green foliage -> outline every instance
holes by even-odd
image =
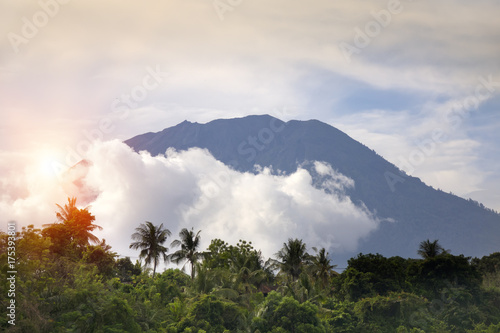
[[[128,258],[119,259],[103,241],[93,245],[71,227],[73,218],[79,211],[72,200],[64,208],[60,207],[60,222],[39,230],[30,225],[16,234],[16,266],[18,273],[16,288],[16,326],[9,325],[5,317],[0,319],[0,330],[8,332],[233,332],[437,332],[489,333],[500,332],[500,292],[496,286],[484,284],[494,274],[498,274],[499,253],[470,261],[467,257],[443,253],[423,259],[386,258],[379,254],[361,254],[349,261],[349,266],[342,274],[335,274],[325,249],[316,252],[314,257],[307,254],[306,244],[299,240],[289,239],[277,256],[276,266],[280,271],[277,278],[252,243],[241,240],[234,246],[219,239],[213,240],[206,253],[199,249],[199,234],[186,229],[178,244],[181,248],[174,259],[192,264],[197,274],[190,276],[178,269],[168,269],[153,277]],[[0,232],[0,279],[7,279],[7,234]],[[7,284],[0,284],[0,307],[7,307]],[[166,229],[154,227],[154,235]]]
[[[318,308],[314,305],[308,302],[300,303],[292,297],[284,297],[275,292],[271,292],[263,303],[259,308],[258,314],[253,321],[253,326],[254,330],[258,330],[262,332],[327,332],[318,317]]]
[[[111,253],[111,247],[105,243],[104,239],[99,245],[93,246],[87,246],[83,254],[83,261],[84,261],[90,264],[93,264],[97,267],[99,274],[104,275],[110,277],[113,275],[115,267],[115,261],[116,253]]]
[[[377,296],[363,299],[357,302],[354,307],[354,313],[359,320],[363,323],[370,323],[375,325],[384,331],[395,330],[401,325],[409,323],[412,318],[413,313],[423,308],[427,301],[423,298],[409,293],[401,292],[399,293],[390,293],[386,296],[377,295]]]
[[[192,304],[186,317],[178,323],[178,331],[182,332],[190,329],[194,332],[201,329],[207,332],[222,332],[226,330],[235,331],[239,328],[243,318],[243,313],[235,303],[221,300],[213,296],[207,295],[203,295]]]
[[[334,285],[336,290],[336,294],[341,300],[352,301],[356,301],[364,297],[368,297],[375,296],[375,291],[373,288],[373,284],[372,280],[374,275],[371,271],[366,273],[360,272],[354,268],[348,267],[341,275],[334,279]]]
[[[415,291],[430,298],[438,297],[443,289],[458,286],[464,287],[476,292],[479,288],[481,283],[481,276],[475,267],[471,265],[468,258],[462,255],[456,256],[449,254],[446,254],[420,261],[413,261],[408,267],[408,281],[413,286]]]
[[[403,326],[401,326],[397,328],[396,333],[424,333],[426,332],[418,328],[413,328],[409,329]]]
[[[129,257],[124,257],[126,258],[121,258],[116,260],[115,267],[117,276],[119,277],[120,281],[128,283],[132,282],[133,277],[142,274],[140,263],[137,262],[135,266],[131,261]]]
[[[120,296],[120,294],[103,282],[96,273],[95,269],[90,270],[84,266],[80,266],[75,273],[74,282],[72,286],[67,286],[61,296],[62,300],[61,309],[56,317],[57,325],[73,331],[96,331],[110,329],[126,329],[131,332],[139,332],[140,328],[134,318],[134,313],[127,300]]]
[[[500,333],[500,323],[496,324],[497,325],[493,324],[487,325],[485,323],[481,323],[476,325],[475,325],[473,329],[469,330],[467,330],[467,333]]]
[[[474,258],[476,259],[472,262],[477,266],[478,271],[479,271],[484,274],[487,273],[495,273],[500,271],[500,252],[495,252],[497,253],[490,254],[489,256],[485,256],[480,259]]]
[[[479,259],[475,258],[472,263],[476,266],[478,271],[483,275],[483,287],[490,289],[494,289],[500,292],[500,252],[496,252],[488,256],[484,256],[483,258]]]
[[[257,292],[259,287],[265,283],[272,281],[273,275],[269,268],[265,265],[260,252],[253,248],[252,243],[241,240],[234,246],[226,243],[219,239],[216,239],[211,242],[202,265],[197,269],[198,273],[194,281],[194,286],[198,292],[208,293],[214,291],[228,295],[228,287],[241,295],[251,294]]]
[[[371,290],[378,294],[385,295],[391,292],[406,290],[408,286],[406,280],[406,271],[409,261],[400,257],[396,257],[386,258],[379,254],[360,254],[355,258],[351,258],[348,262],[348,266],[356,270],[361,273],[365,273],[364,277],[367,278]]]
[[[351,302],[340,302],[332,298],[329,298],[322,304],[324,308],[323,315],[321,316],[328,328],[328,331],[337,333],[346,332],[355,332],[358,320],[354,312],[354,307],[355,303]]]
[[[203,263],[204,267],[211,269],[222,268],[229,268],[230,262],[231,252],[229,244],[220,239],[213,239],[209,245],[206,257]]]

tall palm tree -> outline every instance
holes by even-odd
[[[289,238],[287,243],[283,243],[283,248],[274,255],[278,258],[277,265],[282,273],[289,275],[293,281],[296,281],[303,270],[304,266],[310,262],[310,256],[306,250],[306,244],[302,242],[302,240]]]
[[[64,238],[66,243],[74,242],[78,247],[83,248],[91,243],[98,244],[100,239],[91,233],[96,229],[102,230],[102,227],[94,224],[95,218],[89,211],[89,206],[79,210],[76,206],[76,197],[68,198],[68,203],[63,206],[56,204],[60,211],[55,213],[58,222],[46,225],[46,234],[56,238]]]
[[[55,205],[59,208],[59,212],[56,212],[56,218],[61,222],[70,221],[78,210],[76,206],[76,199],[77,198],[73,197],[72,198],[68,198],[68,204],[65,204],[64,207],[63,207],[58,204]]]
[[[89,211],[89,206],[79,210],[76,206],[76,197],[72,198],[68,198],[68,203],[63,207],[57,204],[56,204],[60,211],[55,214],[58,220],[68,225],[72,235],[72,238],[81,246],[89,245],[90,242],[97,244],[100,240],[92,233],[95,229],[102,230],[102,227],[94,224],[95,218]]]
[[[193,228],[189,231],[187,228],[183,228],[179,234],[179,240],[174,240],[171,244],[172,247],[180,247],[180,249],[173,253],[172,253],[170,257],[171,261],[177,264],[184,261],[190,263],[191,267],[191,279],[194,279],[195,273],[195,266],[196,262],[206,256],[206,252],[197,252],[200,245],[201,238],[200,236],[201,230],[195,234]]]
[[[131,243],[129,247],[136,250],[141,249],[139,257],[145,259],[146,265],[150,265],[153,261],[153,277],[154,279],[157,263],[158,265],[161,256],[166,263],[168,259],[167,253],[169,249],[163,246],[163,245],[169,236],[171,236],[171,232],[163,227],[163,223],[157,226],[146,220],[145,224],[141,224],[131,236],[135,242]]]
[[[331,265],[331,261],[328,257],[328,252],[326,252],[325,248],[321,248],[318,252],[317,248],[313,247],[312,249],[316,252],[316,256],[311,257],[311,263],[310,267],[313,277],[321,282],[322,287],[326,286],[328,282],[328,279],[332,276],[333,270],[338,265]]]
[[[444,254],[448,253],[449,251],[444,249],[438,242],[438,239],[431,242],[428,238],[427,240],[421,242],[419,246],[419,249],[417,253],[423,257],[425,259],[431,258]]]
[[[268,279],[268,273],[266,272],[260,251],[255,250],[251,244],[240,240],[236,247],[231,246],[230,249],[230,258],[229,256],[230,264],[229,269],[232,274],[235,289],[245,294],[249,293],[253,290],[257,290],[258,287]]]

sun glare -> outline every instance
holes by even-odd
[[[54,171],[52,167],[53,161],[51,157],[49,156],[45,156],[47,157],[43,157],[40,162],[39,169],[42,175],[47,176],[52,176],[54,173]]]
[[[57,166],[59,165],[59,160],[58,160],[56,152],[48,150],[45,150],[38,153],[37,162],[37,170],[42,177],[51,178],[57,177],[59,171]]]

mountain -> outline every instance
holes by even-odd
[[[137,151],[146,150],[153,155],[162,154],[170,147],[180,150],[196,147],[208,149],[215,158],[239,171],[254,171],[254,165],[267,166],[289,173],[294,172],[298,166],[307,161],[325,161],[339,172],[354,180],[356,186],[347,193],[355,204],[364,205],[382,221],[378,229],[361,241],[357,252],[378,253],[389,256],[415,257],[420,241],[439,239],[440,244],[453,253],[480,257],[500,250],[500,215],[478,203],[449,194],[426,185],[418,178],[407,175],[370,149],[334,127],[316,120],[285,122],[267,115],[230,119],[218,119],[205,124],[193,123],[186,121],[157,133],[148,133],[136,136],[124,142]]]

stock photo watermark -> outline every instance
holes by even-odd
[[[73,0],[39,0],[38,4],[40,8],[29,18],[24,15],[21,19],[22,25],[19,33],[12,32],[12,31],[7,34],[8,39],[14,52],[17,53],[20,51],[19,46],[28,44],[31,40],[37,36],[41,29],[43,29],[49,22],[53,18],[59,14],[61,6],[67,4]]]
[[[406,174],[400,174],[398,175],[387,171],[383,174],[392,193],[396,190],[395,184],[399,183],[403,183],[405,180],[404,176],[413,174],[418,166],[422,165],[428,157],[432,156],[436,151],[439,145],[443,144],[451,133],[447,133],[443,128],[439,127],[432,131],[430,137],[419,142],[416,147],[409,153],[407,157],[399,156],[399,162],[396,166]],[[496,87],[500,87],[500,82],[494,82],[491,74],[486,78],[482,76],[478,78],[479,82],[474,89],[474,94],[468,96],[460,102],[455,104],[451,110],[446,113],[444,121],[450,125],[451,131],[456,131],[465,119],[469,117],[471,112],[476,111],[481,103],[493,96],[496,91]]]
[[[371,11],[370,14],[373,19],[365,23],[363,27],[356,26],[354,29],[354,35],[351,43],[343,41],[338,44],[338,46],[344,57],[348,63],[352,62],[351,57],[355,54],[360,54],[362,50],[369,46],[375,38],[379,36],[383,30],[391,24],[393,20],[393,16],[403,12],[404,8],[400,0],[389,0],[387,4],[386,9],[382,9],[378,11]],[[412,2],[414,0],[407,0],[408,2]]]
[[[242,4],[243,0],[214,0],[212,4],[218,16],[221,21],[224,21],[226,13],[234,11],[236,7],[240,6]]]
[[[275,134],[281,132],[285,127],[284,123],[278,126],[276,124],[277,118],[272,118],[270,122],[268,127],[263,128],[254,136],[250,135],[243,141],[238,145],[237,150],[239,155],[249,155],[246,157],[246,161],[250,162],[254,160],[257,155],[257,151],[263,151],[275,139]]]
[[[7,243],[7,276],[6,280],[7,286],[7,293],[8,305],[6,308],[7,312],[8,322],[11,325],[15,325],[16,317],[16,281],[17,277],[16,262],[16,237],[17,227],[16,222],[10,221],[7,225],[7,236],[8,234]]]
[[[97,140],[103,140],[105,135],[113,132],[116,127],[112,116],[118,117],[122,121],[128,118],[131,110],[138,107],[140,103],[146,99],[151,91],[157,89],[167,76],[169,72],[163,72],[158,64],[153,68],[148,65],[145,69],[145,74],[140,84],[135,85],[127,93],[123,93],[110,104],[110,114],[103,117],[97,122],[96,128],[89,130],[83,130],[81,134],[85,137],[77,143],[74,148],[67,146],[66,149],[65,164],[54,161],[52,164],[52,168],[55,174],[59,177],[70,167],[81,161],[90,148],[93,142]]]

